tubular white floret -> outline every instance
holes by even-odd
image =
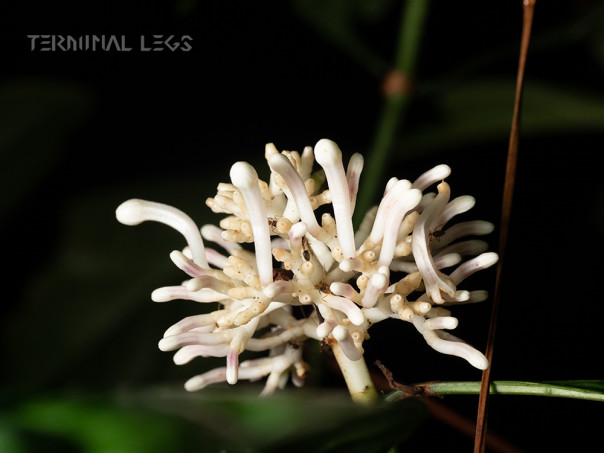
[[[384,191],[384,195],[386,195],[394,186],[398,181],[399,179],[395,177],[391,177],[387,182]]]
[[[158,346],[160,350],[166,352],[178,349],[184,346],[200,344],[209,346],[228,343],[233,334],[228,331],[222,331],[213,333],[189,331],[183,333],[163,338],[159,341]]]
[[[151,295],[151,299],[155,302],[161,303],[179,299],[186,300],[190,300],[202,303],[213,302],[217,302],[229,299],[229,297],[214,290],[207,288],[203,288],[197,291],[190,291],[183,285],[180,286],[164,287],[154,290]]]
[[[332,308],[340,311],[346,315],[352,324],[359,326],[365,322],[365,317],[359,307],[355,303],[348,299],[344,297],[337,296],[330,294],[326,294],[321,297],[322,301]]]
[[[199,277],[204,275],[204,269],[197,265],[187,257],[181,252],[176,250],[170,253],[170,258],[175,265],[184,272],[188,275],[192,277]]]
[[[400,226],[404,217],[411,209],[415,208],[421,199],[421,192],[416,189],[411,189],[395,193],[394,205],[388,215],[386,219],[384,230],[383,241],[378,263],[379,266],[389,266],[393,258]]]
[[[453,305],[457,305],[473,303],[482,302],[488,298],[488,292],[484,290],[475,290],[473,291],[469,291],[466,299],[462,300],[448,300],[443,304],[444,306]]]
[[[263,351],[271,349],[283,344],[296,340],[303,341],[305,338],[305,329],[302,324],[307,321],[303,321],[302,323],[296,323],[295,327],[293,326],[277,334],[261,338],[252,338],[248,340],[247,349],[251,351]]]
[[[370,308],[376,305],[377,301],[379,295],[384,293],[388,286],[389,280],[389,269],[385,266],[381,266],[379,270],[370,277],[362,300],[362,306],[365,308]]]
[[[291,251],[294,252],[301,253],[302,244],[302,240],[306,233],[308,229],[306,224],[302,222],[297,222],[299,223],[294,224],[288,233],[289,245]]]
[[[318,239],[329,244],[333,244],[333,239],[324,229],[320,227],[317,221],[303,182],[298,173],[289,160],[284,156],[280,154],[276,154],[270,158],[269,163],[272,170],[280,174],[283,178],[288,187],[302,222],[306,225],[308,232]]]
[[[188,257],[183,253],[177,250],[170,252],[170,258],[176,266],[188,275],[195,278],[207,277],[224,282],[230,282],[229,278],[225,276],[223,272],[215,269],[205,268],[198,266]],[[226,261],[225,265],[228,265],[228,260],[225,256]],[[190,285],[186,289],[193,290]],[[206,249],[206,255],[209,249]],[[205,283],[208,280],[204,280]]]
[[[449,276],[454,283],[458,284],[479,270],[485,269],[497,263],[499,256],[493,252],[486,252],[464,263],[452,272]]]
[[[354,212],[356,201],[359,185],[360,176],[364,165],[364,159],[361,154],[355,153],[350,159],[348,165],[346,173],[347,180],[349,192],[350,203],[350,207],[351,213],[355,213]]]
[[[301,164],[298,170],[300,177],[304,180],[308,179],[312,173],[312,169],[314,162],[314,149],[310,146],[306,146],[303,151],[300,160]]]
[[[282,281],[276,281],[265,287],[262,292],[266,298],[270,299],[274,299],[281,294],[286,293],[291,293],[295,292],[296,287],[294,283],[290,281],[286,281],[280,280]]]
[[[145,221],[154,221],[165,224],[180,232],[185,238],[191,250],[194,262],[200,266],[207,268],[208,266],[205,255],[204,244],[199,230],[191,218],[183,212],[173,207],[164,204],[138,199],[130,199],[119,206],[116,210],[116,217],[118,221],[126,225],[137,225]]]
[[[311,235],[306,235],[306,238],[310,247],[310,248],[324,270],[331,269],[334,259],[327,245]]]
[[[475,291],[470,291],[470,297],[466,302],[470,303],[471,302],[481,302],[487,299],[488,297],[488,292],[484,290],[473,290]]]
[[[234,251],[242,248],[240,244],[236,242],[228,241],[224,240],[222,233],[225,231],[214,225],[209,224],[205,225],[201,228],[201,233],[204,239],[211,241],[219,245],[230,254],[234,254]]]
[[[333,319],[327,319],[316,327],[316,338],[326,338],[332,333],[334,328],[338,325],[338,321]]]
[[[357,300],[359,295],[356,291],[352,286],[346,283],[338,282],[334,282],[330,284],[330,289],[333,294],[347,298],[351,300]]]
[[[438,187],[439,192],[435,199],[430,203],[420,215],[415,225],[413,232],[412,246],[413,254],[418,269],[422,274],[428,295],[433,302],[440,303],[445,302],[440,292],[442,291],[452,297],[455,295],[455,287],[448,277],[437,270],[435,266],[428,246],[429,236],[429,228],[433,220],[447,204],[450,193],[449,185],[443,181]]]
[[[206,248],[205,251],[207,260],[209,265],[214,266],[222,270],[228,263],[228,259],[226,256],[211,248]]]
[[[214,313],[207,314],[191,316],[185,318],[173,325],[164,332],[163,338],[167,337],[177,335],[181,333],[189,331],[202,327],[210,326],[215,327],[215,321],[216,319]]]
[[[429,325],[426,326],[426,320],[420,316],[414,316],[412,322],[416,328],[424,337],[427,343],[434,349],[444,354],[457,356],[462,358],[469,362],[472,366],[481,370],[488,368],[488,361],[484,355],[477,350],[453,336],[445,332],[431,329]]]
[[[221,367],[193,377],[185,382],[184,386],[187,391],[192,392],[200,390],[210,385],[217,383],[224,382],[226,379],[226,367]]]
[[[461,214],[468,211],[475,205],[475,201],[474,197],[470,196],[461,196],[449,202],[443,210],[433,221],[432,228],[436,228],[445,224],[452,218],[457,215]]]
[[[188,363],[197,357],[225,357],[228,351],[228,346],[223,344],[218,345],[192,345],[184,346],[177,351],[173,356],[173,360],[176,365],[183,365]]]
[[[229,384],[233,385],[238,382],[239,360],[239,354],[237,345],[230,345],[227,353],[226,366],[226,380]]]
[[[448,165],[442,164],[436,166],[424,173],[413,182],[413,187],[418,189],[423,192],[426,188],[439,181],[443,180],[449,176],[451,172],[451,169]]]
[[[333,141],[326,139],[322,139],[315,145],[315,159],[324,169],[328,183],[331,195],[333,208],[335,217],[339,243],[345,258],[353,258],[356,254],[356,249],[354,243],[354,234],[352,222],[352,214],[348,184],[344,171],[342,161],[342,155],[339,148]]]
[[[244,199],[247,212],[254,236],[254,243],[259,276],[261,285],[265,286],[272,283],[272,257],[269,228],[267,221],[266,206],[262,197],[258,183],[258,177],[256,172],[252,166],[246,162],[237,162],[231,168],[230,176],[233,183],[241,192]]]
[[[277,179],[275,174],[271,172],[268,186],[269,190],[273,197],[278,198],[284,198],[284,194],[281,186],[277,183]],[[268,162],[272,156],[279,153],[276,147],[273,143],[269,143],[265,145],[265,158]]]
[[[272,395],[276,389],[285,385],[288,376],[287,371],[293,366],[296,361],[300,361],[298,357],[291,357],[295,354],[288,354],[289,350],[296,351],[292,348],[287,348],[284,354],[275,357],[271,364],[272,365],[272,369],[269,374],[264,388],[260,394],[261,398]],[[298,376],[295,370],[292,374],[292,380],[294,380],[294,376]],[[302,375],[297,377],[303,377]]]
[[[360,360],[363,356],[361,351],[357,348],[347,328],[341,325],[337,325],[334,329],[332,333],[334,337],[337,341],[342,350],[349,360],[354,361]]]
[[[449,254],[440,255],[434,258],[434,263],[436,268],[440,270],[446,268],[451,267],[461,262],[462,258],[460,254],[456,253],[447,253]]]
[[[469,221],[458,223],[448,228],[445,235],[440,238],[440,246],[442,247],[446,246],[458,238],[468,236],[478,236],[490,234],[494,229],[494,225],[490,222],[479,220]]]
[[[317,304],[317,310],[320,314],[323,321],[317,326],[316,331],[316,336],[319,338],[325,338],[329,336],[332,332],[334,328],[340,324],[340,320],[329,306],[325,304]]]
[[[458,322],[457,318],[452,317],[448,316],[440,316],[438,317],[432,318],[425,320],[423,327],[425,329],[435,330],[436,329],[454,329],[458,326]]]
[[[239,379],[255,380],[263,377],[271,373],[276,362],[284,360],[279,356],[259,360],[242,362],[239,367],[238,374]],[[190,392],[200,390],[212,384],[223,382],[227,381],[227,375],[228,371],[227,367],[221,367],[193,377],[185,383],[185,389]]]
[[[387,219],[390,213],[396,204],[397,198],[397,193],[408,191],[411,187],[411,183],[406,180],[400,180],[395,183],[391,190],[386,192],[379,205],[371,231],[368,237],[361,248],[363,250],[371,250],[381,243],[384,234]]]
[[[232,385],[236,383],[238,379],[239,363],[239,355],[245,350],[247,342],[253,335],[259,323],[260,317],[254,318],[247,324],[235,329],[237,332],[233,337],[229,345],[229,350],[227,354],[227,368],[226,379],[228,383]]]
[[[191,300],[191,296],[190,293],[184,285],[179,286],[175,286],[158,288],[154,290],[151,294],[151,300],[155,302],[161,303],[179,299],[187,300]]]

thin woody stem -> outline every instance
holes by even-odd
[[[495,290],[485,354],[491,366],[484,371],[482,376],[476,426],[474,453],[484,453],[486,446],[490,376],[492,367],[495,335],[502,288],[502,274],[510,222],[516,170],[520,129],[520,122],[524,75],[536,0],[523,0],[523,25],[518,69],[517,76],[515,101],[509,141],[502,206],[499,245],[499,260],[496,272]]]

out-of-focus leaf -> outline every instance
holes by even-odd
[[[177,15],[185,17],[191,14],[198,4],[198,0],[177,0],[174,5],[174,10]]]
[[[400,145],[401,152],[395,154],[400,158],[404,159],[453,146],[460,147],[508,137],[512,117],[515,87],[514,80],[479,80],[463,85],[455,86],[434,100],[439,118],[431,121],[429,126],[406,131],[408,135],[401,140]],[[527,80],[524,90],[521,131],[523,136],[547,134],[559,134],[586,131],[604,131],[604,98],[601,94],[572,90],[562,86],[555,86]]]
[[[369,2],[362,0],[293,0],[292,4],[296,12],[305,20],[321,35],[345,52],[373,75],[377,77],[381,76],[387,68],[386,62],[365,43],[356,28],[359,23],[373,23],[379,21],[391,8],[394,2],[390,0],[378,0]]]
[[[32,397],[14,403],[11,412],[0,413],[0,434],[7,433],[4,453],[25,453],[43,451],[79,451],[85,453],[176,453],[183,451],[246,453],[262,452],[381,453],[402,442],[411,435],[427,416],[425,406],[416,400],[407,400],[396,404],[356,405],[346,391],[335,389],[312,390],[306,389],[283,390],[268,398],[259,398],[260,385],[239,386],[231,388],[212,388],[193,394],[167,387],[148,388],[141,390],[123,390],[108,395],[74,394]]]
[[[269,398],[258,398],[260,387],[254,387],[251,392],[240,385],[234,388],[210,388],[195,394],[163,388],[123,396],[134,406],[181,416],[213,434],[226,451],[245,452],[327,452],[370,453],[383,452],[407,438],[426,417],[425,407],[417,401],[410,400],[394,405],[377,404],[369,407],[354,404],[347,393],[337,390],[324,390],[299,389],[279,391]]]
[[[490,386],[490,394],[521,395],[543,396],[600,401],[604,402],[604,380],[568,380],[564,381],[529,382],[525,381],[493,381]],[[438,394],[444,395],[449,394],[480,394],[480,382],[476,381],[470,382],[438,382],[427,386],[428,389]],[[387,401],[393,401],[404,395],[404,392],[398,390],[390,393],[387,397]]]
[[[106,401],[96,401],[90,398],[53,397],[36,399],[21,403],[12,414],[12,427],[17,428],[13,433],[14,437],[22,437],[40,435],[51,436],[57,440],[67,442],[67,446],[76,446],[78,451],[85,453],[162,453],[183,451],[182,424],[170,417],[160,414],[126,409]],[[17,447],[22,450],[2,449],[7,453],[17,453],[21,451],[33,451],[36,446],[25,440]],[[51,451],[45,447],[43,451]]]
[[[604,71],[604,28],[601,24],[593,33],[590,40],[588,48],[593,56],[595,60],[599,65],[603,73]]]
[[[25,453],[25,448],[23,443],[18,434],[17,429],[12,421],[7,415],[0,414],[0,451],[4,453]]]
[[[87,119],[92,107],[92,94],[86,88],[69,83],[44,79],[4,80],[0,85],[0,180],[2,196],[0,200],[0,221],[7,215],[7,211],[17,205],[27,194],[40,177],[52,170],[54,164],[66,149],[65,144],[70,134]]]

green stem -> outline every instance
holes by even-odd
[[[493,381],[490,385],[489,389],[491,394],[547,396],[600,401],[604,402],[604,391],[589,388],[589,386],[577,387],[555,383],[541,382],[511,381]],[[470,381],[466,382],[440,382],[424,385],[427,390],[440,395],[469,394],[480,394],[480,389],[481,383],[478,381]],[[397,390],[390,393],[386,398],[387,401],[394,401],[403,396],[405,396],[405,392]],[[589,381],[581,381],[584,383]]]
[[[355,224],[359,224],[364,214],[375,201],[374,199],[382,183],[383,175],[397,130],[403,121],[407,108],[410,94],[409,85],[414,75],[419,47],[428,4],[428,0],[406,0],[403,12],[395,61],[394,71],[406,81],[404,89],[387,95],[382,110],[373,144],[368,157],[363,179],[363,188],[359,195],[356,212]]]

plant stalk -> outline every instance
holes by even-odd
[[[416,63],[429,2],[428,0],[406,0],[402,16],[394,67],[384,80],[384,93],[385,99],[372,146],[364,173],[363,184],[363,189],[359,194],[356,213],[362,216],[372,205],[381,185],[384,172],[396,133],[404,119],[407,109],[411,92],[411,86],[415,71]],[[362,218],[355,218],[355,225],[359,223]]]
[[[489,387],[489,394],[537,396],[555,397],[596,401],[604,402],[604,391],[596,388],[567,385],[563,383],[515,381],[491,381]],[[481,388],[481,381],[463,381],[461,382],[437,382],[426,385],[426,389],[439,395],[475,395],[480,394]],[[385,400],[391,402],[409,394],[399,390],[389,393]],[[599,384],[602,381],[594,381]],[[580,381],[584,383],[589,381]]]
[[[334,341],[332,347],[333,352],[344,378],[352,399],[355,403],[366,404],[375,403],[378,399],[378,394],[372,380],[368,369],[365,362],[364,358],[352,362],[344,353],[338,343]]]

